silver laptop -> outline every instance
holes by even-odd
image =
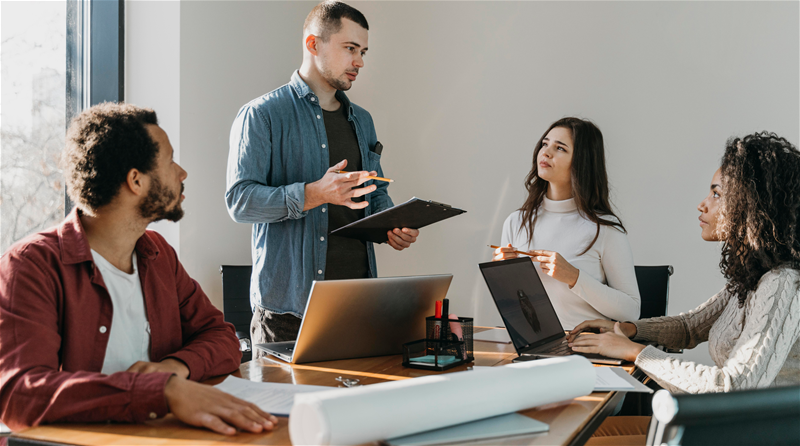
[[[339,280],[314,281],[312,285],[298,336],[296,341],[256,344],[255,347],[290,363],[303,363],[343,359],[400,354],[404,343],[426,338],[425,318],[434,314],[435,301],[445,298],[453,275],[422,276]]]
[[[624,361],[593,354],[585,354],[572,351],[567,344],[566,335],[533,263],[529,257],[484,263],[479,266],[514,346],[519,356],[515,361],[564,356],[575,354],[582,355],[594,363],[620,365]]]

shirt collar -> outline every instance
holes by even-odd
[[[546,211],[557,213],[566,213],[575,211],[577,208],[574,198],[558,201],[551,200],[544,196],[543,201],[543,206]]]
[[[299,76],[299,70],[296,70],[291,77],[290,85],[299,98],[305,98],[317,106],[319,105],[317,96],[304,80]],[[347,107],[348,115],[349,120],[353,114],[353,106],[346,94],[342,90],[337,90],[335,94],[336,98],[341,102],[343,106]]]
[[[297,70],[292,73],[290,84],[299,98],[303,98],[314,92],[310,88],[300,76],[299,74],[299,70]]]
[[[76,206],[58,228],[58,234],[61,252],[62,262],[65,264],[75,264],[93,260],[91,251],[85,231],[81,223],[79,211]],[[137,241],[135,248],[140,258],[150,260],[156,259],[159,253],[156,246],[146,232]]]

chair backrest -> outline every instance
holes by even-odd
[[[250,323],[253,315],[250,304],[250,281],[252,269],[250,265],[239,266],[229,265],[221,265],[220,272],[222,277],[223,299],[223,312],[225,321],[232,323],[235,327],[237,332],[245,332],[249,338]]]
[[[637,279],[641,300],[641,304],[640,319],[664,316],[667,314],[669,286],[669,281],[670,277],[673,273],[673,267],[670,265],[662,266],[635,266],[635,274]]]
[[[653,399],[653,419],[647,439],[647,445],[681,445],[685,446],[718,444],[723,445],[800,445],[800,386],[783,387],[710,394],[690,395],[673,395],[665,390],[658,391]]]

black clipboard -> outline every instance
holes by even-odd
[[[333,231],[329,234],[378,243],[384,243],[388,241],[387,232],[395,228],[402,228],[419,229],[425,226],[465,213],[466,211],[452,207],[448,205],[432,201],[424,200],[415,197],[406,202],[364,218]]]

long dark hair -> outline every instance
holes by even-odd
[[[538,211],[546,194],[549,183],[538,176],[537,158],[545,137],[553,128],[560,127],[570,130],[573,141],[573,153],[571,169],[572,193],[580,215],[596,224],[597,228],[593,241],[578,255],[584,255],[594,244],[599,236],[601,225],[615,227],[623,232],[627,231],[611,208],[605,162],[603,136],[599,128],[590,121],[572,117],[565,117],[555,122],[545,131],[534,148],[532,168],[525,181],[528,197],[520,209],[522,224],[520,230],[525,227],[529,240],[532,239]],[[609,219],[600,217],[614,217]]]
[[[718,232],[723,243],[720,268],[727,281],[726,290],[738,298],[739,308],[743,307],[748,293],[755,290],[761,277],[774,268],[784,264],[800,270],[800,226],[798,220],[800,209],[800,151],[785,139],[773,133],[763,132],[728,140],[721,165],[723,191],[718,220]]]

